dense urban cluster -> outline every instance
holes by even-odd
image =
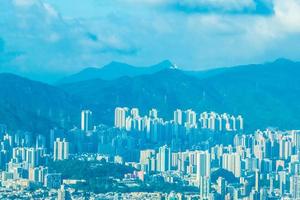
[[[253,135],[235,134],[232,145],[217,145],[205,150],[174,152],[167,146],[160,147],[157,151],[153,149],[146,150],[142,150],[140,154],[140,161],[134,166],[149,175],[158,172],[174,177],[177,176],[200,188],[200,199],[300,199],[300,165],[299,161],[300,139],[300,131],[274,131],[270,130],[262,131],[258,130]],[[214,181],[210,180],[213,173],[221,169],[231,172],[226,175],[221,174],[214,178]]]
[[[287,131],[282,131],[270,129],[264,131],[258,130],[251,134],[245,134],[244,129],[244,121],[242,116],[234,116],[226,113],[204,112],[198,114],[191,109],[184,111],[178,109],[174,111],[172,120],[165,120],[159,116],[157,109],[150,109],[148,116],[141,116],[138,108],[131,109],[118,107],[115,111],[114,127],[94,124],[92,110],[83,110],[81,114],[81,124],[79,128],[75,127],[68,131],[58,128],[51,129],[48,134],[35,134],[25,131],[9,131],[5,125],[0,125],[0,161],[1,179],[0,198],[12,199],[19,198],[48,199],[184,199],[207,199],[212,200],[225,199],[232,200],[243,199],[248,200],[263,199],[300,199],[300,131],[295,130]]]
[[[213,112],[205,112],[198,114],[194,111],[190,109],[183,111],[179,109],[175,110],[173,114],[173,120],[167,121],[162,118],[158,116],[158,111],[155,109],[151,109],[148,116],[140,116],[138,108],[134,108],[130,109],[126,107],[119,107],[115,109],[115,127],[129,131],[147,132],[149,136],[157,137],[159,127],[165,127],[172,126],[176,127],[183,126],[187,129],[207,129],[213,131],[236,131],[243,130],[243,119],[240,115],[236,117],[229,114],[228,113],[220,114]],[[162,128],[161,132],[166,132],[167,130]]]

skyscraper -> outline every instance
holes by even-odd
[[[159,148],[158,157],[157,159],[158,167],[157,166],[158,171],[164,172],[170,170],[171,166],[171,149],[166,145],[163,146]]]
[[[200,182],[200,178],[203,177],[209,177],[210,175],[210,153],[207,151],[201,151],[197,152],[197,172],[197,179],[198,183]]]
[[[298,175],[294,175],[296,176],[293,176],[289,179],[291,179],[290,182],[290,190],[292,191],[290,191],[294,199],[300,199],[300,176]]]
[[[210,155],[208,151],[198,151],[196,155],[197,168],[196,175],[196,180],[200,190],[200,199],[207,199],[210,191]]]
[[[185,111],[186,119],[186,126],[189,127],[197,127],[197,116],[196,112],[190,109],[189,109]]]
[[[243,130],[244,128],[244,120],[242,116],[240,114],[237,118],[237,123],[236,128],[239,130]]]
[[[35,148],[28,148],[30,149],[26,149],[26,163],[31,167],[35,167],[37,165],[38,161],[37,153]]]
[[[53,159],[56,160],[63,160],[68,159],[69,155],[69,142],[66,141],[66,139],[61,140],[60,138],[57,138],[55,142],[54,143],[54,155]]]
[[[130,113],[131,113],[133,119],[139,118],[139,109],[137,108],[132,108]]]
[[[174,111],[173,115],[174,119],[174,123],[180,125],[182,125],[183,121],[183,114],[182,110],[178,109],[175,111]]]
[[[115,110],[115,120],[114,124],[116,128],[122,129],[126,127],[126,120],[128,113],[128,109],[127,107],[121,108],[122,107],[117,107]]]
[[[41,166],[39,167],[34,167],[36,168],[30,167],[29,170],[29,180],[33,181],[34,182],[38,182],[43,183],[44,181],[45,176],[48,172],[48,168],[46,167]]]
[[[83,110],[81,113],[81,130],[84,131],[88,131],[92,129],[92,112],[89,110]]]
[[[225,194],[226,190],[225,192],[226,186],[226,181],[223,177],[219,177],[217,180],[217,192],[220,196],[221,194],[221,198],[224,198]]]
[[[236,152],[232,153],[224,153],[222,157],[222,168],[226,169],[227,170],[232,172],[236,177],[240,177],[241,175],[241,156]]]
[[[210,191],[210,177],[206,176],[201,176],[199,181],[199,185],[200,193],[199,195],[201,200],[206,199],[210,198],[209,197]]]
[[[159,118],[158,117],[158,111],[157,110],[153,108],[153,110],[152,108],[149,112],[149,117],[153,119]]]
[[[49,173],[45,175],[44,186],[50,189],[58,189],[61,185],[61,180],[62,182],[61,175],[60,173]]]

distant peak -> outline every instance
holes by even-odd
[[[107,66],[112,65],[127,65],[129,64],[117,61],[112,61],[108,64],[107,65]]]
[[[102,67],[103,69],[107,68],[108,69],[121,68],[128,67],[132,67],[132,66],[126,63],[121,62],[117,61],[111,61],[111,62],[107,64]]]
[[[175,64],[171,64],[173,65],[169,68],[172,69],[178,69],[178,66]]]
[[[167,59],[162,61],[158,64],[172,65],[173,64],[170,60]]]
[[[82,70],[80,71],[87,71],[98,70],[100,68],[96,67],[89,67],[85,68]]]
[[[159,63],[156,65],[154,66],[158,66],[162,69],[176,69],[179,67],[177,65],[173,63],[169,60],[163,60],[163,61]]]
[[[274,63],[284,63],[282,64],[287,63],[292,63],[293,61],[286,58],[279,58],[275,60]]]

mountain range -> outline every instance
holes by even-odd
[[[300,63],[284,59],[279,59],[275,61],[262,64],[255,64],[204,71],[186,71],[175,68],[171,62],[166,61],[148,68],[139,68],[128,65],[128,70],[121,70],[124,64],[114,62],[100,69],[94,69],[98,72],[91,75],[83,71],[59,81],[56,86],[34,81],[10,74],[0,74],[0,123],[5,123],[13,129],[17,128],[40,132],[52,126],[69,127],[79,124],[80,110],[84,108],[92,109],[95,122],[109,124],[113,123],[114,108],[118,106],[137,107],[145,114],[148,109],[157,108],[160,116],[170,118],[176,108],[186,109],[191,108],[198,112],[207,111],[225,112],[236,115],[240,114],[244,116],[247,131],[252,131],[258,128],[277,127],[281,129],[298,129],[300,122],[299,114],[300,110],[299,98],[300,94]]]
[[[80,103],[73,97],[57,87],[31,80],[11,74],[3,73],[0,76],[0,123],[6,124],[11,129],[16,129],[33,131],[36,133],[45,133],[50,128],[54,126],[62,127],[65,126],[71,126],[71,123],[78,121],[76,114],[80,111]]]
[[[70,76],[68,76],[58,81],[58,84],[72,83],[75,82],[87,80],[95,79],[99,78],[105,80],[113,80],[119,78],[123,76],[127,76],[132,77],[140,75],[151,74],[162,70],[165,69],[174,67],[174,66],[169,60],[165,60],[155,65],[147,67],[138,67],[134,66],[124,63],[114,61],[106,65],[101,68],[91,67],[85,69],[77,73]]]

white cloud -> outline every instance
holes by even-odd
[[[49,4],[47,3],[43,3],[43,5],[48,14],[53,17],[59,17],[59,15],[57,11]]]
[[[274,4],[275,18],[275,19],[278,23],[278,27],[284,28],[285,30],[283,31],[294,32],[300,32],[300,1],[296,0],[284,0],[286,1],[279,0],[275,0]]]
[[[36,4],[36,0],[13,0],[14,4],[14,5],[22,7],[26,7],[31,6],[35,4]]]
[[[78,69],[84,66],[88,66],[95,65],[99,62],[99,58],[105,53],[120,54],[131,51],[132,47],[126,43],[126,40],[120,39],[118,31],[113,35],[107,33],[106,29],[94,29],[81,21],[76,19],[67,20],[63,18],[55,8],[50,4],[41,0],[15,0],[14,2],[9,0],[4,0],[5,4],[0,9],[0,23],[4,28],[0,28],[0,34],[5,42],[5,46],[6,56],[12,54],[9,52],[22,52],[22,55],[17,54],[9,59],[0,59],[0,70],[13,71],[13,72],[22,71],[22,73],[27,73],[37,71],[57,71],[66,72]],[[97,33],[92,33],[96,38],[89,37],[88,34],[95,30]],[[89,60],[81,59],[88,57]]]

